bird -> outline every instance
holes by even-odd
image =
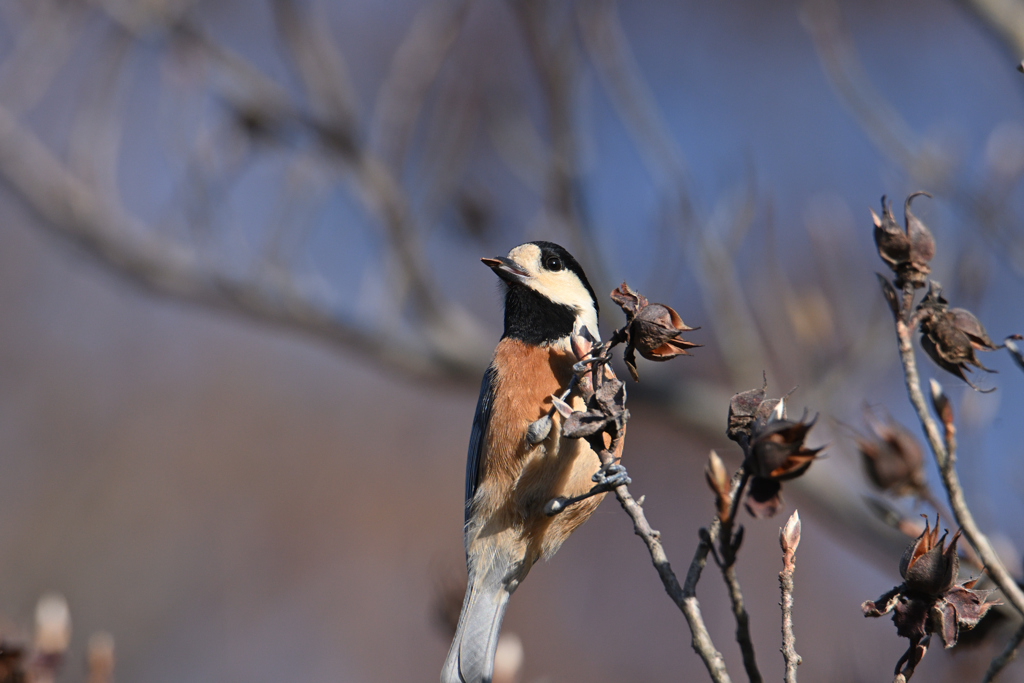
[[[585,439],[569,439],[561,433],[562,416],[552,409],[552,396],[569,388],[576,359],[569,342],[574,331],[599,341],[598,320],[599,307],[593,289],[578,261],[564,248],[552,242],[536,241],[514,247],[507,256],[481,259],[499,277],[504,291],[504,331],[483,378],[472,426],[467,458],[464,532],[468,582],[457,629],[441,674],[441,683],[489,683],[492,679],[494,660],[501,624],[510,597],[538,560],[550,558],[572,532],[594,512],[604,494],[583,499],[549,518],[544,505],[558,496],[569,498],[589,492],[602,461]],[[572,394],[567,400],[575,410],[585,409],[581,396]],[[546,422],[551,419],[549,431],[535,429]]]

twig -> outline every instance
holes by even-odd
[[[983,679],[983,683],[989,683],[994,680],[998,675],[1009,663],[1015,659],[1017,651],[1024,639],[1024,625],[1021,625],[1011,638],[1002,652],[993,659]]]
[[[560,25],[553,15],[553,4],[548,0],[510,0],[531,63],[536,73],[543,98],[550,143],[545,191],[545,208],[568,232],[593,273],[593,280],[605,283],[609,281],[592,237],[582,190],[579,163],[580,144],[574,119],[573,99],[579,76],[577,65],[579,59],[571,26],[563,20]]]
[[[760,683],[762,678],[757,666],[753,643],[750,635],[749,616],[745,608],[744,599],[735,569],[736,553],[742,540],[742,528],[734,535],[732,531],[739,503],[751,476],[744,467],[735,474],[739,482],[734,485],[731,495],[729,518],[722,523],[722,532],[719,539],[721,558],[720,566],[729,594],[733,614],[736,621],[736,639],[741,651],[745,669],[751,683]]]
[[[395,170],[400,169],[408,151],[409,144],[431,85],[435,82],[444,63],[462,30],[470,5],[469,0],[439,0],[426,4],[417,14],[407,34],[395,52],[388,74],[381,86],[371,121],[370,132],[371,141],[385,163]]]
[[[146,290],[212,309],[239,314],[250,319],[300,331],[359,352],[389,368],[408,375],[447,378],[476,376],[486,357],[466,349],[458,353],[422,343],[408,343],[358,325],[300,291],[292,284],[269,279],[257,280],[236,277],[203,267],[192,251],[159,235],[114,201],[97,194],[63,166],[33,133],[21,125],[13,115],[0,105],[0,174],[44,220],[53,233],[74,243],[128,281]]]
[[[1002,41],[1004,47],[1009,54],[1011,60],[1020,60],[1024,53],[1024,5],[1014,2],[1006,2],[1002,0],[959,0],[959,4],[971,12],[983,26]]]
[[[358,126],[357,104],[351,77],[345,59],[331,38],[323,17],[313,16],[314,6],[302,11],[299,0],[274,0],[272,4],[276,27],[291,65],[302,83],[314,113],[320,120],[330,121],[334,130],[341,131],[350,139],[355,139]]]
[[[635,534],[643,540],[649,551],[653,564],[659,575],[667,593],[684,614],[692,635],[692,647],[703,661],[714,683],[727,683],[731,681],[721,654],[715,647],[704,623],[696,595],[696,587],[706,563],[708,554],[720,530],[720,524],[716,518],[698,545],[686,576],[685,582],[681,587],[660,541],[660,533],[652,529],[644,514],[642,507],[633,499],[626,485],[621,485],[614,490],[618,501],[633,522]]]
[[[627,483],[622,483],[613,489],[622,508],[632,520],[635,534],[643,540],[668,595],[684,614],[692,635],[692,648],[701,657],[714,683],[731,683],[722,655],[715,647],[703,620],[696,594],[696,586],[722,527],[721,520],[716,516],[708,530],[701,529],[700,540],[687,573],[685,584],[681,586],[660,541],[660,533],[652,528],[645,516],[642,506],[630,494]],[[629,414],[622,403],[615,407],[621,412],[615,420],[616,428],[608,432],[612,435],[609,444],[604,445],[603,434],[597,436],[602,447],[594,447],[604,469],[609,468],[620,459]],[[611,357],[611,349],[622,339],[618,332],[601,349],[595,348],[590,365],[580,362],[580,377],[590,374],[591,390],[596,390],[606,373],[614,377],[606,363]],[[733,491],[739,489],[737,480]]]
[[[803,23],[810,35],[825,74],[840,100],[851,112],[867,135],[880,151],[908,171],[913,172],[925,168],[921,141],[905,120],[873,86],[857,56],[852,39],[842,22],[838,5],[834,0],[805,0],[802,12]]]
[[[782,646],[781,650],[785,660],[785,683],[797,683],[797,668],[802,660],[795,648],[795,638],[792,613],[794,584],[793,577],[795,569],[795,552],[800,540],[800,523],[798,511],[794,512],[784,528],[780,530],[780,543],[784,553],[783,557],[784,569],[779,574],[781,593],[782,627]]]
[[[979,529],[967,504],[955,469],[956,453],[955,430],[950,422],[944,439],[935,420],[929,412],[921,388],[912,341],[911,311],[908,302],[913,300],[913,285],[908,282],[904,288],[904,302],[895,323],[901,361],[903,365],[908,396],[919,418],[941,474],[953,513],[965,536],[977,552],[994,582],[1017,611],[1024,615],[1024,594],[1008,572],[986,536]]]

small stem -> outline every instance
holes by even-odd
[[[794,584],[792,571],[782,571],[779,576],[782,598],[782,620],[783,642],[782,651],[785,662],[785,683],[797,683],[797,668],[802,659],[795,650],[795,638],[792,613]]]
[[[736,638],[741,650],[744,666],[751,683],[759,683],[763,680],[757,666],[753,644],[750,634],[749,625],[749,616],[745,608],[742,592],[735,571],[735,567],[732,563],[722,567],[722,574],[728,589],[733,613],[736,620]]]
[[[1024,624],[1022,624],[1011,638],[1002,652],[993,659],[986,673],[982,683],[989,683],[994,680],[998,675],[1017,655],[1017,651],[1024,639]]]
[[[734,476],[730,504],[730,513],[728,519],[722,520],[719,541],[722,575],[728,589],[733,614],[736,621],[736,640],[740,647],[745,669],[751,683],[760,683],[762,678],[757,666],[754,648],[749,629],[749,616],[745,608],[744,599],[735,569],[736,553],[737,549],[733,529],[739,504],[750,477],[745,467],[741,467]]]
[[[661,579],[666,591],[683,613],[692,634],[692,647],[704,663],[714,683],[731,683],[722,655],[715,647],[703,620],[695,590],[713,543],[721,525],[713,523],[709,531],[709,537],[699,543],[686,576],[685,584],[681,586],[669,562],[659,538],[660,534],[652,529],[641,507],[630,494],[626,485],[621,485],[614,491],[621,506],[633,521],[635,533],[643,540],[649,551],[653,564]]]
[[[781,593],[782,627],[782,646],[781,650],[785,663],[785,683],[797,683],[797,667],[803,661],[795,648],[795,636],[792,616],[794,583],[793,576],[795,569],[795,558],[793,553],[786,553],[784,560],[784,569],[779,574]]]
[[[915,289],[912,283],[907,283],[903,285],[902,293],[901,318],[908,323],[912,323],[912,308],[915,295]],[[915,326],[911,324],[911,329]]]
[[[668,595],[683,613],[691,632],[693,649],[702,659],[714,683],[731,683],[722,655],[715,647],[703,619],[695,590],[710,552],[722,525],[717,518],[713,522],[706,538],[700,541],[688,570],[685,583],[682,587],[671,566],[660,540],[660,533],[652,528],[646,518],[642,507],[630,494],[628,485],[624,483],[614,488],[614,493],[621,506],[633,522],[634,532],[647,546],[654,566]],[[625,418],[607,448],[595,449],[603,467],[609,467],[621,454],[628,412],[623,409]],[[598,353],[606,358],[610,358],[610,350],[617,342],[617,332],[610,344]],[[594,373],[593,389],[600,387],[598,375]]]

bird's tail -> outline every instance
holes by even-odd
[[[490,562],[476,571],[471,572],[455,636],[441,674],[441,683],[490,683],[492,679],[494,660],[501,624],[510,595],[505,579],[509,568],[507,562]]]

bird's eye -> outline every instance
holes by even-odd
[[[546,259],[544,263],[545,268],[550,271],[560,271],[563,267],[561,259],[556,256],[551,256]]]

